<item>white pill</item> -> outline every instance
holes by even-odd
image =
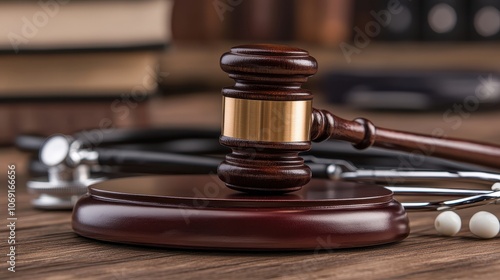
[[[496,182],[498,183],[493,184],[492,189],[494,191],[500,191],[500,182]]]
[[[456,234],[460,231],[461,225],[461,220],[459,216],[459,215],[454,212],[450,211],[446,211],[441,213],[436,217],[434,225],[435,225],[435,229],[440,233],[447,236],[452,236]]]
[[[500,225],[499,221],[496,216],[488,212],[484,211],[480,211],[473,215],[469,223],[469,228],[472,233],[477,236],[481,238],[491,238],[495,237],[498,233],[500,229]]]

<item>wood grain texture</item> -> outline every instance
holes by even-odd
[[[399,242],[409,235],[409,224],[407,216],[401,204],[393,200],[393,194],[380,186],[345,182],[330,182],[326,180],[314,179],[300,190],[289,195],[277,196],[247,195],[231,190],[211,175],[169,175],[165,176],[145,176],[124,178],[102,182],[89,187],[88,193],[77,202],[73,210],[72,229],[81,236],[104,241],[188,249],[247,251],[317,250],[321,248],[329,249],[362,247]],[[332,243],[321,241],[330,239]]]
[[[0,272],[0,279],[8,276],[20,279],[66,279],[70,278],[93,279],[132,279],[137,278],[160,279],[354,279],[420,279],[424,278],[471,279],[495,279],[500,271],[500,237],[489,240],[477,240],[468,231],[466,222],[476,210],[465,210],[460,212],[464,220],[463,230],[454,238],[437,236],[432,226],[435,213],[410,213],[412,232],[408,238],[399,243],[368,248],[314,252],[252,253],[178,250],[124,245],[101,242],[81,237],[72,232],[70,222],[70,213],[62,211],[51,212],[32,209],[29,203],[29,196],[21,191],[18,203],[18,254],[17,272],[8,274],[4,263]],[[491,206],[483,208],[500,216],[500,210]],[[6,252],[6,244],[1,242],[1,253]],[[0,231],[0,236],[6,236],[6,230],[3,226]],[[3,201],[1,208],[5,208]]]
[[[408,238],[399,243],[369,248],[328,251],[320,253],[308,252],[259,253],[175,250],[123,245],[95,241],[77,236],[71,229],[71,213],[62,211],[50,212],[33,209],[29,203],[30,198],[23,190],[26,186],[20,181],[17,188],[20,196],[17,204],[19,221],[17,232],[19,253],[16,273],[7,273],[6,258],[6,213],[4,169],[7,164],[15,163],[20,171],[26,164],[27,158],[9,150],[1,149],[0,154],[0,250],[1,258],[0,279],[68,279],[72,278],[93,279],[296,279],[487,279],[496,279],[500,273],[500,237],[488,240],[477,240],[468,230],[468,221],[475,212],[481,210],[489,211],[500,217],[500,207],[492,206],[460,211],[464,225],[458,236],[450,238],[437,235],[432,226],[436,213],[409,213],[412,232]],[[465,137],[473,140],[500,143],[500,113],[496,111],[477,111],[463,121],[460,127],[455,129],[443,120],[441,111],[425,113],[364,112],[322,103],[319,94],[314,101],[317,107],[325,108],[349,119],[362,115],[382,126],[403,129],[407,128],[420,133],[429,133],[436,128],[442,128],[449,137]],[[217,126],[220,122],[220,115],[212,113],[220,109],[220,92],[215,91],[210,93],[177,96],[156,100],[150,104],[151,118],[156,125],[198,125]]]

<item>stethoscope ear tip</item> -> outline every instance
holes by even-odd
[[[472,233],[476,236],[483,239],[489,239],[493,238],[497,236],[500,230],[500,224],[498,218],[494,214],[484,211],[479,211],[471,217],[469,224],[469,228]]]
[[[489,212],[483,211],[479,211],[472,216],[469,222],[469,229],[472,234],[479,238],[484,239],[489,239],[493,238],[497,236],[500,230],[500,223],[497,217],[493,214]],[[434,223],[436,231],[443,235],[448,236],[454,236],[460,231],[462,224],[460,216],[456,213],[452,211],[444,211],[437,216]]]

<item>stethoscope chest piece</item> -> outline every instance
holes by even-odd
[[[81,165],[74,168],[68,168],[61,166],[53,166],[48,169],[48,178],[35,178],[27,182],[27,189],[29,193],[35,196],[35,197],[32,201],[33,206],[38,209],[59,210],[72,209],[78,199],[88,191],[88,186],[103,180],[105,178],[97,177],[92,177],[90,174],[89,167],[85,165]]]
[[[101,182],[89,187],[89,192],[78,201],[74,208],[72,226],[76,233],[86,237],[113,242],[184,248],[234,250],[311,250],[358,247],[389,243],[403,240],[409,233],[408,219],[402,205],[393,199],[392,192],[380,186],[347,182],[336,182],[314,179],[299,191],[288,194],[269,196],[250,195],[231,190],[215,176],[203,175],[174,175],[170,176],[151,176],[115,179]]]

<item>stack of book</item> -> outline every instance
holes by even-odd
[[[169,44],[171,37],[170,21],[173,2],[168,0],[71,0],[29,0],[25,1],[0,1],[0,101],[0,109],[3,119],[0,123],[0,130],[10,132],[0,136],[0,143],[8,143],[17,133],[34,132],[46,134],[98,127],[100,119],[116,120],[114,125],[135,124],[136,120],[126,121],[132,116],[131,111],[136,109],[151,94],[157,91],[158,73],[158,54]],[[43,127],[43,131],[36,131],[38,127]],[[84,121],[92,118],[92,123]],[[47,124],[49,118],[53,123]]]

